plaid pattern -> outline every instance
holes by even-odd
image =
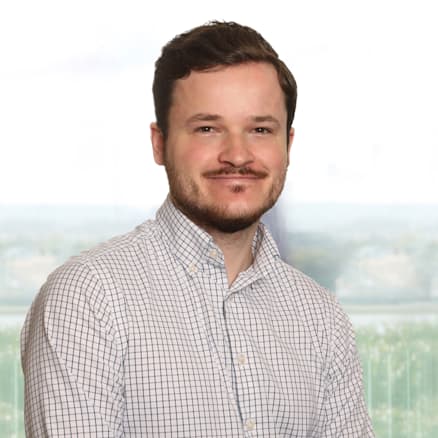
[[[301,273],[281,261],[275,243],[261,224],[253,242],[255,261],[229,288],[222,254],[209,235],[194,225],[167,200],[158,213],[155,221],[147,221],[131,232],[72,259],[51,274],[30,308],[22,333],[22,361],[25,378],[25,423],[28,437],[126,437],[373,437],[370,422],[363,400],[361,370],[350,323],[332,295]]]

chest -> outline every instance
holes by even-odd
[[[219,278],[203,275],[192,276],[176,269],[174,275],[150,279],[137,291],[138,295],[129,307],[130,333],[125,365],[127,400],[134,412],[136,404],[140,404],[143,411],[155,418],[163,416],[185,424],[184,418],[221,425],[218,430],[230,427],[237,432],[248,417],[263,418],[265,433],[294,432],[294,423],[284,418],[299,418],[300,427],[310,427],[323,400],[323,365],[304,324],[299,317],[272,297],[273,292],[264,284],[252,284],[237,293],[227,295]],[[198,413],[198,420],[193,419],[193,412]],[[210,429],[209,436],[215,436]]]

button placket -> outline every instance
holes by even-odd
[[[242,415],[242,424],[246,436],[254,436],[257,426],[254,414],[253,404],[257,400],[252,400],[251,395],[254,382],[251,367],[251,359],[253,356],[251,345],[246,338],[244,326],[244,307],[242,307],[242,298],[239,292],[234,292],[228,296],[226,300],[227,314],[227,323],[231,349],[235,380],[234,381],[234,390],[236,399],[239,404],[239,408]]]

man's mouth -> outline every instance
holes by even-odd
[[[246,167],[237,168],[233,167],[229,167],[205,172],[203,176],[208,178],[223,179],[259,179],[267,177],[267,173],[263,171],[259,171]]]

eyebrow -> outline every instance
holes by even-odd
[[[201,121],[215,121],[223,119],[219,114],[203,113],[197,113],[187,119],[186,123],[188,124]],[[270,115],[263,115],[261,116],[253,116],[249,117],[250,120],[257,123],[267,123],[265,122],[273,123],[280,126],[278,119]]]
[[[280,123],[277,118],[274,117],[270,115],[267,115],[263,116],[257,116],[251,117],[251,120],[257,123],[266,123],[264,122],[274,123],[275,125],[280,126]]]
[[[187,119],[186,122],[188,124],[201,121],[216,121],[222,119],[221,115],[206,113],[197,113]]]

